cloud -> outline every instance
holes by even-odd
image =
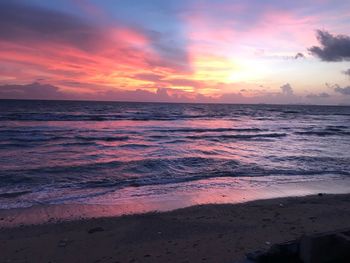
[[[0,99],[31,99],[54,100],[63,100],[72,99],[77,100],[112,101],[155,102],[188,103],[223,103],[254,104],[258,103],[275,104],[297,104],[302,103],[325,104],[337,104],[336,96],[331,96],[327,93],[323,92],[318,94],[309,94],[304,97],[296,95],[289,84],[286,84],[281,87],[281,92],[271,92],[267,90],[252,94],[248,91],[240,88],[240,92],[229,92],[216,96],[205,95],[195,92],[191,92],[169,88],[160,88],[149,90],[141,88],[135,90],[107,89],[99,87],[95,87],[95,93],[85,92],[86,93],[72,91],[68,92],[56,86],[51,85],[38,82],[33,83],[24,85],[4,85],[0,86]],[[350,87],[340,88],[338,85],[328,86],[336,92],[346,95],[350,95]],[[80,85],[84,83],[76,83]]]
[[[317,94],[308,94],[306,97],[306,98],[311,99],[325,99],[331,97],[328,93],[324,92]]]
[[[112,24],[102,25],[83,17],[28,4],[26,1],[6,1],[0,1],[0,55],[2,62],[1,66],[6,67],[7,78],[15,78],[22,82],[32,81],[40,75],[50,78],[50,83],[58,84],[57,80],[77,81],[109,86],[116,85],[107,81],[113,82],[121,79],[117,86],[123,87],[126,82],[135,87],[135,83],[132,79],[134,75],[140,73],[151,74],[154,69],[164,75],[177,73],[178,74],[191,71],[186,48],[182,42],[175,42],[171,39],[178,36],[144,28],[144,25],[131,24],[127,21],[117,20]]]
[[[103,33],[96,27],[76,17],[60,12],[32,6],[23,3],[19,4],[15,2],[11,2],[5,1],[0,4],[0,39],[2,40],[19,42],[27,44],[32,42],[36,42],[39,40],[43,43],[52,42],[69,44],[88,51],[95,50],[99,43],[105,39]]]
[[[294,57],[294,59],[305,58],[304,54],[299,52],[300,53],[297,53]]]
[[[335,86],[334,91],[343,95],[350,95],[350,86],[349,86],[342,88],[338,85],[335,85],[336,87]]]
[[[36,82],[30,84],[24,85],[4,85],[0,86],[0,99],[57,99],[67,99],[70,97],[65,94],[61,92],[59,88],[48,84],[43,84]]]
[[[174,79],[167,79],[166,82],[174,86],[187,86],[197,88],[202,86],[203,85],[200,81],[187,79],[182,79],[176,78]]]
[[[163,59],[163,64],[162,66],[174,68],[181,71],[191,71],[190,60],[189,55],[186,49],[180,44],[176,43],[171,37],[171,35],[169,39],[169,34],[162,34],[158,32],[158,37],[154,38],[152,42],[152,46]]]
[[[151,73],[140,73],[138,74],[133,75],[133,78],[141,80],[151,81],[152,82],[156,82],[160,81],[165,77],[162,75]]]
[[[36,1],[0,0],[0,83],[30,83],[37,79],[43,79],[40,83],[48,83],[60,88],[42,91],[57,97],[70,95],[83,99],[99,99],[128,100],[134,97],[138,100],[183,100],[190,98],[198,101],[210,100],[210,96],[218,98],[224,93],[238,102],[251,101],[272,101],[277,103],[292,102],[298,98],[289,84],[282,87],[267,88],[263,93],[252,80],[267,80],[266,84],[283,80],[282,84],[292,80],[282,74],[274,79],[269,78],[275,62],[266,59],[284,57],[289,60],[302,59],[306,53],[297,53],[305,43],[314,43],[309,28],[319,28],[313,24],[314,18],[308,14],[301,14],[285,7],[295,3],[272,5],[255,0],[253,4],[226,0],[218,1],[164,1],[160,0],[150,1],[137,0],[137,4],[131,4],[126,1],[119,1],[117,5],[113,5],[108,1],[94,2],[87,0],[64,1],[64,4]],[[267,62],[261,67],[250,59],[252,50],[260,50],[261,61]],[[240,83],[247,81],[253,86],[248,88]],[[227,83],[227,88],[220,89],[220,83]]]
[[[115,101],[153,102],[193,102],[197,99],[191,93],[170,89],[172,88],[158,88],[155,92],[143,89],[130,90],[114,89],[98,89],[96,88],[94,93],[85,93],[69,92],[62,90],[58,87],[52,85],[35,82],[34,83],[21,85],[0,85],[0,99],[28,99],[51,100],[66,100],[70,99],[81,100]],[[202,96],[197,98],[206,99],[206,97]]]
[[[345,35],[333,35],[327,31],[317,30],[317,38],[322,47],[314,46],[308,49],[313,55],[319,57],[323,61],[333,62],[334,61],[350,61],[350,37]]]
[[[218,101],[224,103],[251,103],[252,100],[253,102],[253,99],[246,97],[240,93],[226,93],[224,94],[223,94],[219,97]]]
[[[187,53],[181,46],[175,43],[164,34],[153,30],[148,30],[140,26],[135,25],[131,26],[129,22],[117,21],[117,25],[104,27],[101,25],[95,24],[85,19],[66,13],[27,4],[23,1],[6,1],[0,2],[0,40],[3,40],[27,44],[32,42],[42,44],[54,42],[59,43],[68,44],[78,49],[91,52],[100,50],[112,44],[119,47],[124,41],[129,46],[139,48],[141,44],[146,44],[153,48],[161,58],[168,60],[172,59],[173,63],[187,63]],[[124,46],[125,51],[130,50]],[[150,58],[151,63],[156,63]]]
[[[285,95],[289,96],[294,94],[294,92],[290,84],[288,83],[280,87],[281,90],[283,95]]]
[[[200,102],[205,100],[198,100],[199,97],[193,96],[194,94],[169,88],[159,88],[154,91],[144,90],[146,89],[140,89],[132,90],[128,91],[119,89],[112,89],[107,91],[103,90],[97,94],[95,94],[92,96],[86,95],[84,99],[89,100],[114,101],[121,101],[144,102],[166,102],[175,103],[182,102],[180,103],[187,102]],[[208,98],[204,96],[199,99],[205,99]]]
[[[350,78],[350,69],[349,69],[342,71],[343,74],[349,76]]]
[[[255,93],[251,94],[248,91],[247,95],[241,88],[241,92],[231,93],[226,93],[222,95],[218,98],[217,102],[234,103],[243,103],[254,104],[258,103],[275,104],[293,104],[302,103],[303,99],[301,96],[295,95],[293,89],[288,83],[280,87],[281,92],[273,92],[265,89]]]

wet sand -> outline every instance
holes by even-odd
[[[2,214],[0,220],[2,227],[0,231],[0,240],[1,262],[192,262],[233,262],[244,257],[245,253],[256,250],[266,248],[274,243],[296,239],[305,234],[337,230],[350,227],[350,194],[345,195],[316,195],[304,197],[285,198],[255,201],[241,204],[205,205],[191,207],[168,212],[93,219],[83,219],[65,222],[60,222],[53,218],[54,223],[49,223],[38,225],[25,225],[13,227],[6,226],[6,221],[10,219]]]

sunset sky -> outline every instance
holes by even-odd
[[[350,1],[338,0],[308,0],[304,1],[262,0],[239,1],[231,0],[74,0],[49,0],[8,1],[0,0],[0,98],[39,99],[63,99],[189,102],[344,104],[350,104]]]

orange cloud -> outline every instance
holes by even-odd
[[[0,84],[27,84],[38,80],[42,83],[54,85],[61,91],[83,96],[84,94],[100,96],[127,96],[122,91],[131,96],[129,92],[139,90],[138,94],[150,98],[157,96],[163,100],[171,98],[196,99],[201,95],[207,98],[219,98],[224,94],[230,94],[229,98],[242,99],[256,94],[259,84],[270,85],[279,67],[270,60],[283,58],[302,52],[301,48],[316,44],[313,30],[320,22],[320,17],[313,15],[307,15],[266,5],[264,10],[254,13],[259,6],[260,2],[250,6],[244,3],[234,4],[230,1],[211,2],[197,1],[195,5],[178,14],[176,30],[181,31],[179,39],[173,38],[171,30],[163,32],[132,23],[118,21],[114,23],[94,24],[80,18],[60,12],[32,6],[20,5],[16,2],[5,5],[1,4],[0,13]],[[76,6],[104,22],[102,9],[84,0],[75,0]],[[280,84],[273,83],[277,91]]]

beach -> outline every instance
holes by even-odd
[[[246,253],[268,248],[276,243],[298,239],[304,235],[350,228],[350,144],[349,107],[287,105],[246,105],[145,103],[54,101],[17,101],[3,101],[0,105],[0,229],[0,262],[128,262],[196,262],[231,263],[244,259]]]
[[[261,200],[237,204],[210,204],[190,207],[167,212],[139,214],[114,217],[79,219],[64,221],[54,218],[49,222],[42,224],[30,225],[4,226],[8,218],[4,217],[5,213],[1,211],[0,247],[3,262],[233,262],[243,259],[246,253],[267,248],[276,243],[298,239],[303,235],[345,229],[350,227],[350,194],[335,195],[325,194],[319,194],[303,197],[295,197]]]
[[[0,0],[0,263],[323,263],[350,263],[350,1],[199,0],[167,1],[26,0]]]

